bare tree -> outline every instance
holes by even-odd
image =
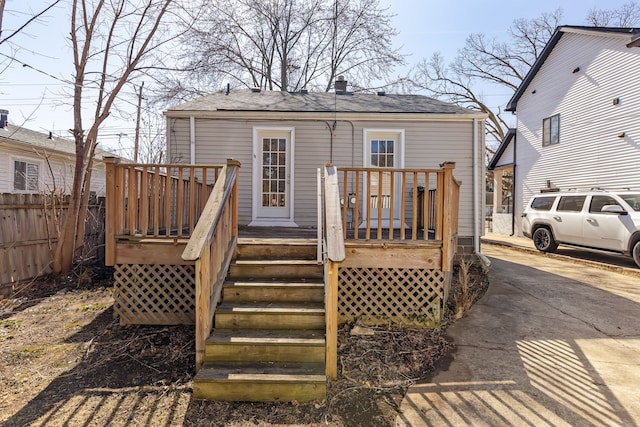
[[[590,10],[587,16],[587,20],[589,24],[598,27],[621,27],[628,28],[637,26],[640,21],[640,6],[635,1],[631,1],[624,4],[618,9],[598,9],[594,8]]]
[[[404,57],[392,47],[392,39],[397,33],[391,26],[391,16],[386,9],[381,8],[377,0],[213,0],[200,26],[188,34],[183,57],[186,73],[168,83],[167,97],[200,95],[229,82],[234,86],[257,87],[268,90],[296,91],[304,88],[312,90],[329,90],[337,74],[347,74],[364,85],[373,80],[388,77],[395,66],[403,63]]]
[[[60,0],[56,0],[52,2],[41,11],[40,12],[36,12],[31,16],[19,27],[11,32],[8,36],[4,37],[2,36],[3,29],[3,25],[2,27],[5,5],[5,0],[0,0],[0,45],[6,42],[19,33],[24,30],[27,26],[40,18],[47,12],[62,1]]]
[[[419,63],[413,76],[413,81],[422,89],[437,97],[446,99],[463,107],[487,113],[486,132],[497,140],[502,140],[508,127],[500,109],[494,110],[485,101],[482,90],[491,87],[506,90],[511,93],[515,91],[535,61],[540,55],[544,47],[562,18],[562,10],[559,9],[552,13],[546,13],[532,20],[522,19],[515,20],[510,29],[510,39],[504,42],[489,38],[483,34],[472,34],[467,38],[465,46],[461,49],[451,64],[447,65],[439,53],[434,54],[430,59]]]
[[[74,77],[73,98],[73,127],[72,131],[76,149],[75,162],[70,204],[58,241],[53,264],[54,273],[66,272],[71,270],[76,251],[82,245],[84,236],[84,219],[86,215],[91,178],[91,171],[100,128],[115,107],[120,90],[140,73],[151,56],[166,40],[160,38],[160,25],[172,12],[173,0],[72,0],[70,37],[73,50]],[[89,125],[85,127],[84,120],[90,116]],[[91,95],[91,103],[86,99]]]

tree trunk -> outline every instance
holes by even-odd
[[[78,217],[81,201],[85,170],[84,163],[84,150],[78,147],[83,147],[83,135],[76,133],[75,137],[76,141],[76,163],[74,172],[74,176],[69,206],[65,215],[62,231],[59,237],[53,262],[53,273],[56,274],[66,273],[72,270],[75,248]]]

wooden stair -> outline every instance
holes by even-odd
[[[204,364],[194,379],[194,399],[235,401],[309,401],[326,399],[325,352],[325,325],[323,267],[316,262],[316,241],[311,239],[238,239],[238,260],[231,266],[229,276],[222,292],[222,301],[216,311],[213,331],[206,343]]]

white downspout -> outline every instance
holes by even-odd
[[[195,165],[196,163],[196,155],[195,151],[196,147],[195,122],[195,118],[194,116],[190,116],[190,164]]]
[[[473,217],[474,251],[476,254],[480,253],[480,244],[479,217],[480,204],[479,189],[479,184],[478,145],[479,141],[478,136],[478,119],[474,117],[473,122],[473,195]]]

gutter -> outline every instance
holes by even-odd
[[[474,252],[479,255],[480,251],[480,237],[479,222],[480,198],[478,197],[479,183],[479,179],[478,175],[479,171],[478,158],[478,145],[479,141],[478,136],[478,119],[474,117],[473,122],[473,199],[473,224],[474,246]]]

